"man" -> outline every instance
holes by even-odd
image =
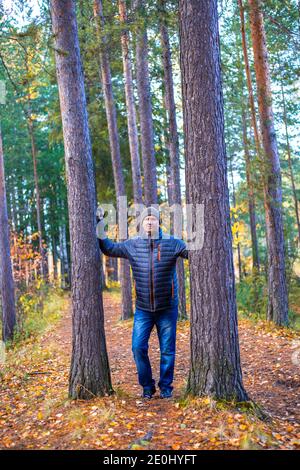
[[[176,331],[178,312],[178,291],[176,271],[176,263],[178,256],[188,258],[188,253],[185,242],[173,237],[168,237],[164,235],[161,228],[159,211],[151,206],[143,211],[140,219],[142,230],[140,235],[122,242],[113,242],[109,239],[104,231],[103,216],[96,227],[101,251],[106,255],[114,257],[120,257],[128,259],[132,268],[136,292],[136,304],[132,336],[132,349],[138,373],[139,384],[143,387],[142,398],[151,399],[156,390],[148,354],[148,343],[152,328],[156,326],[160,347],[160,379],[158,383],[160,390],[160,398],[172,398],[176,342]]]

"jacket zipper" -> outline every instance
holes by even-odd
[[[152,311],[155,310],[154,288],[154,258],[153,254],[154,246],[154,240],[151,239],[150,242],[150,295],[151,309]]]

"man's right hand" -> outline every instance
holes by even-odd
[[[96,222],[97,220],[96,232],[97,238],[101,239],[106,238],[105,226],[104,219],[104,211],[102,207],[100,206],[98,206],[96,213]]]
[[[104,216],[104,211],[103,209],[100,205],[97,207],[96,216],[97,223],[102,220],[103,220]]]

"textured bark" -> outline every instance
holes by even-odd
[[[256,148],[257,156],[261,161],[261,155],[262,151],[261,146],[261,137],[260,135],[256,117],[256,113],[254,97],[252,81],[249,60],[245,30],[245,26],[244,9],[243,2],[242,0],[238,0],[241,22],[241,30],[243,51],[247,84],[249,96],[249,101],[251,113],[251,121],[253,129],[254,135],[255,144]]]
[[[83,77],[78,38],[78,32],[75,11],[75,2],[71,0],[51,0],[51,11],[53,31],[55,42],[56,69],[62,118],[66,165],[68,193],[68,202],[70,226],[72,273],[73,340],[69,387],[69,397],[74,398],[87,399],[112,393],[112,389],[105,337],[103,307],[99,266],[100,260],[100,253],[97,239],[95,235],[96,227],[96,208],[95,185],[93,179],[93,167]]]
[[[134,203],[141,204],[143,203],[141,174],[139,150],[138,137],[138,133],[134,97],[131,60],[129,46],[129,35],[127,27],[126,3],[125,0],[119,0],[119,7],[120,21],[124,28],[121,33],[121,41],[125,87],[125,91],[127,114],[128,134],[131,159],[132,177],[133,187]]]
[[[102,4],[102,0],[94,0],[94,15],[96,22],[97,37],[101,44],[100,51],[100,62],[102,82],[107,120],[111,154],[118,210],[117,211],[119,214],[119,198],[126,195],[120,149],[115,102],[113,94],[108,49],[107,38],[101,33],[104,27],[104,20]],[[130,266],[129,261],[125,259],[120,259],[120,273],[121,293],[122,297],[121,306],[122,310],[121,315],[121,319],[128,319],[133,315],[132,302],[132,292],[130,270]]]
[[[168,127],[167,136],[167,147],[169,152],[170,164],[169,171],[170,177],[168,183],[169,205],[177,204],[181,204],[180,171],[179,144],[176,116],[176,111],[172,70],[171,54],[168,30],[166,20],[166,4],[165,0],[159,0],[160,17],[160,38],[162,50],[162,58],[164,74],[164,95],[165,107],[167,114]],[[183,320],[187,318],[186,307],[185,279],[184,264],[183,258],[179,257],[177,261],[176,268],[178,280],[179,296],[179,319]]]
[[[136,76],[139,104],[140,129],[141,135],[141,145],[143,166],[144,188],[144,199],[146,205],[157,204],[157,185],[156,162],[154,148],[154,138],[152,114],[151,94],[148,64],[148,47],[147,32],[143,15],[145,12],[144,0],[133,0],[133,8],[140,24],[137,29],[136,46]]]
[[[210,395],[218,398],[242,401],[249,399],[243,386],[239,347],[235,284],[233,263],[226,158],[224,135],[224,119],[218,23],[217,0],[179,0],[180,26],[180,60],[182,75],[183,108],[186,163],[187,203],[204,204],[204,239],[203,248],[189,252],[191,296],[191,364],[186,392],[197,396]]]
[[[14,283],[10,253],[10,234],[7,211],[6,193],[4,171],[4,160],[2,143],[1,126],[0,127],[0,285],[2,304],[2,338],[4,342],[12,338],[14,333],[14,329],[16,325],[15,294],[14,287]]]
[[[278,153],[272,105],[272,97],[266,40],[260,0],[249,0],[251,33],[253,46],[254,60],[257,88],[259,113],[263,147],[263,169],[264,201],[266,221],[266,233],[268,253],[268,298],[267,319],[273,321],[279,325],[288,325],[288,298],[286,282],[283,224],[282,217],[282,195],[280,162]]]

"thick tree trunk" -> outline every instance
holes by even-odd
[[[266,233],[268,253],[268,300],[267,319],[273,321],[279,325],[288,325],[288,298],[286,282],[284,243],[282,212],[282,195],[280,162],[278,153],[272,106],[272,98],[266,39],[260,0],[249,0],[251,33],[253,46],[255,71],[257,84],[258,102],[263,148],[263,167],[264,201],[266,220]]]
[[[4,167],[4,161],[2,141],[1,126],[0,124],[0,284],[2,304],[2,338],[4,342],[12,338],[16,324],[15,296],[14,283],[10,253],[10,233],[7,212],[6,190],[5,186]]]
[[[75,2],[71,0],[51,0],[51,11],[55,48],[56,68],[63,128],[67,176],[72,268],[73,343],[72,348],[72,358],[70,371],[69,394],[71,398],[87,399],[112,393],[111,379],[106,346],[103,309],[99,263],[100,259],[99,247],[95,233],[96,229],[96,208],[95,185],[93,179],[93,167],[83,77],[78,38],[78,32],[75,11]]]
[[[109,60],[107,40],[106,36],[101,36],[101,31],[104,27],[104,20],[102,4],[102,0],[94,0],[94,15],[96,22],[97,35],[98,39],[101,43],[100,54],[100,62],[102,82],[105,102],[106,115],[107,119],[110,145],[116,194],[117,198],[117,213],[120,214],[119,205],[119,198],[126,195],[122,164],[120,150],[119,138],[117,124],[117,118],[112,86],[111,74]],[[125,259],[120,259],[120,278],[122,299],[121,304],[122,311],[121,314],[121,319],[128,319],[133,315],[132,302],[132,292],[130,270],[130,266],[129,261]]]
[[[208,395],[223,399],[242,401],[249,399],[243,386],[239,347],[235,284],[233,262],[226,157],[224,135],[224,118],[219,41],[217,0],[179,0],[180,23],[180,59],[182,74],[182,83],[187,192],[187,204],[204,204],[204,240],[202,249],[189,251],[191,296],[191,364],[186,392],[197,396]]]
[[[138,137],[138,133],[134,97],[131,60],[129,46],[129,35],[127,25],[126,4],[125,0],[119,0],[119,7],[120,21],[124,28],[121,33],[121,40],[123,64],[125,87],[125,91],[127,114],[128,134],[131,159],[132,177],[133,187],[134,203],[139,204],[143,204],[141,174],[139,150]]]
[[[136,12],[136,16],[140,24],[137,29],[136,46],[136,76],[139,104],[140,129],[141,137],[141,145],[143,166],[144,198],[146,205],[157,204],[157,182],[156,161],[154,149],[154,136],[152,114],[151,94],[148,64],[148,47],[147,32],[145,24],[145,9],[144,0],[133,0],[133,8]]]
[[[162,58],[164,74],[164,95],[165,107],[167,114],[168,125],[167,140],[167,147],[169,152],[170,164],[170,177],[168,186],[169,194],[169,205],[177,204],[181,205],[180,168],[179,145],[176,116],[176,108],[174,94],[171,54],[168,30],[166,20],[166,4],[165,0],[159,0],[160,18],[160,38],[162,50]],[[179,320],[187,319],[186,306],[185,281],[184,262],[183,258],[179,257],[176,266],[178,280],[179,294]]]

